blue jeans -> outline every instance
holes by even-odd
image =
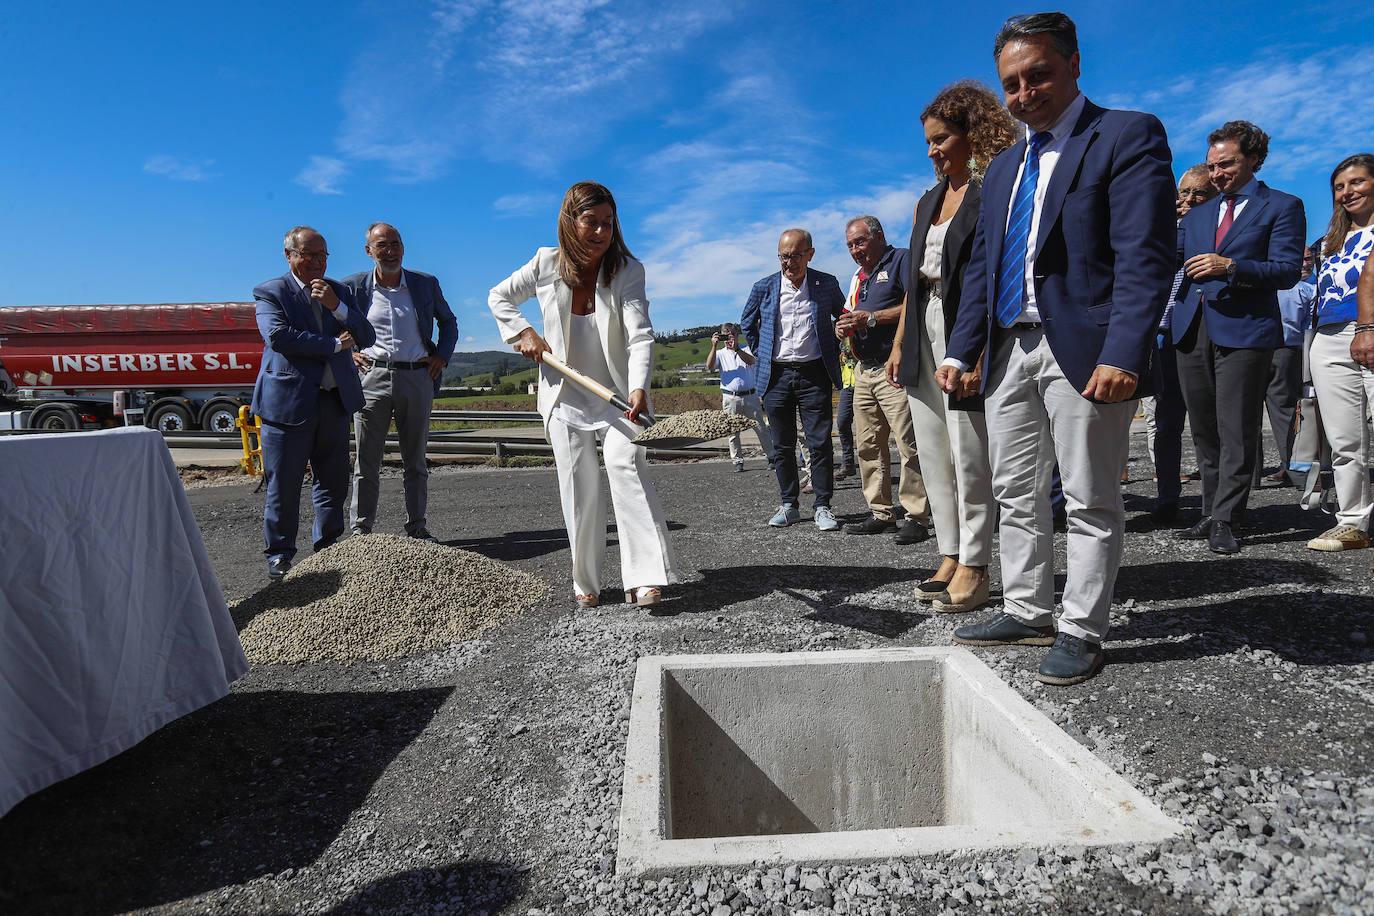
[[[829,506],[833,490],[833,449],[831,441],[833,385],[822,359],[790,364],[774,363],[762,404],[775,438],[773,465],[779,483],[782,503],[799,506],[800,485],[796,460],[797,422],[799,415],[810,460],[811,485],[814,491],[814,507]]]

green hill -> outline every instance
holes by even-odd
[[[534,365],[515,354],[498,351],[479,351],[468,353],[455,353],[444,375],[443,385],[453,387],[486,387],[492,385],[495,373],[498,386],[513,384],[522,389],[537,377]],[[654,387],[673,387],[670,378],[681,378],[685,384],[698,384],[703,372],[683,372],[683,367],[704,363],[710,348],[710,335],[715,326],[704,329],[691,329],[687,332],[675,332],[665,335],[670,341],[656,340],[654,350]],[[682,339],[671,339],[692,331],[700,335]]]

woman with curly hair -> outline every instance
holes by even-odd
[[[886,370],[889,383],[906,389],[921,455],[921,465],[942,561],[931,577],[917,586],[915,595],[940,612],[973,611],[988,602],[994,513],[987,435],[980,389],[982,365],[963,375],[963,389],[947,397],[933,378],[942,361],[959,304],[965,270],[969,262],[980,205],[979,184],[989,162],[1017,140],[1014,122],[999,98],[976,81],[963,81],[943,89],[920,115],[938,182],[916,203],[910,244],[908,294]]]
[[[643,266],[630,253],[622,237],[613,196],[607,188],[594,182],[579,182],[566,191],[557,225],[558,248],[540,248],[532,260],[490,291],[489,304],[506,342],[540,366],[537,406],[554,453],[563,512],[571,548],[574,590],[579,608],[595,607],[600,603],[601,569],[606,550],[606,513],[598,466],[597,442],[600,438],[617,526],[625,601],[643,606],[658,603],[663,585],[679,581],[660,501],[648,476],[644,452],[631,441],[639,430],[631,421],[647,410],[654,336],[648,313]],[[621,395],[632,408],[623,414],[542,363],[545,351]],[[542,313],[543,336],[521,314],[520,305],[536,296]]]
[[[1315,331],[1309,353],[1311,374],[1321,412],[1322,427],[1331,448],[1333,476],[1338,499],[1337,525],[1307,543],[1308,548],[1326,551],[1368,548],[1370,543],[1371,492],[1365,446],[1366,415],[1374,401],[1374,373],[1356,359],[1356,339],[1374,333],[1374,328],[1357,321],[1357,291],[1362,270],[1374,249],[1374,154],[1359,153],[1342,160],[1330,176],[1334,210],[1324,242],[1317,292]]]

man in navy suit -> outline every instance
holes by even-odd
[[[348,483],[349,416],[363,405],[362,391],[350,352],[354,346],[371,346],[376,339],[372,328],[344,285],[324,278],[328,254],[325,239],[310,226],[296,226],[285,235],[284,253],[291,270],[254,288],[257,322],[265,347],[250,409],[261,419],[261,442],[266,493],[264,528],[270,579],[284,577],[296,552],[300,493],[307,462],[313,474],[312,494],[315,511],[313,546],[316,552],[332,544],[343,534]]]
[[[1199,463],[1203,494],[1202,519],[1178,536],[1207,542],[1210,550],[1224,555],[1239,552],[1232,526],[1245,509],[1256,460],[1265,390],[1275,348],[1285,344],[1277,293],[1299,282],[1306,225],[1301,199],[1269,188],[1254,177],[1266,159],[1269,136],[1249,121],[1231,121],[1209,134],[1207,164],[1219,196],[1193,209],[1182,219],[1178,234],[1178,258],[1186,274],[1173,311],[1172,331],[1180,380]]]
[[[1135,398],[1154,392],[1158,378],[1154,339],[1173,273],[1174,195],[1171,156],[1163,127],[1153,115],[1099,108],[1079,93],[1080,60],[1074,23],[1062,13],[1042,13],[1007,21],[995,41],[994,54],[1008,110],[1027,125],[1027,137],[992,161],[982,186],[982,206],[958,314],[938,381],[950,393],[986,349],[985,394],[994,493],[999,503],[1004,610],[983,622],[955,630],[955,641],[971,645],[1053,645],[1037,671],[1039,681],[1057,685],[1076,684],[1094,676],[1105,662],[1102,646],[1123,545],[1124,509],[1119,486]],[[1060,469],[1067,510],[1068,569],[1056,634],[1053,529],[1049,496],[1056,458]]]
[[[778,254],[782,270],[754,283],[739,321],[757,357],[756,382],[775,442],[773,463],[780,487],[782,504],[768,524],[782,528],[800,520],[799,505],[800,486],[796,461],[797,420],[800,416],[810,460],[811,483],[814,491],[814,521],[821,531],[840,530],[829,506],[833,490],[832,391],[842,384],[835,321],[843,310],[844,296],[835,277],[806,267],[815,253],[809,231],[791,228],[780,236]]]
[[[352,355],[362,375],[365,404],[355,417],[357,455],[353,478],[352,529],[355,534],[370,534],[376,521],[380,467],[386,436],[394,416],[402,458],[407,536],[435,542],[426,525],[427,481],[426,447],[433,401],[439,390],[439,380],[458,340],[457,322],[434,275],[401,268],[405,248],[397,228],[379,221],[367,228],[365,250],[374,263],[374,269],[351,275],[342,280],[378,336],[373,346]],[[438,343],[433,340],[436,322],[438,326]]]

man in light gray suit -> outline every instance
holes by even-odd
[[[402,268],[404,248],[399,232],[388,223],[376,222],[367,229],[365,250],[374,263],[374,269],[345,277],[344,282],[378,334],[375,345],[354,353],[354,361],[361,373],[365,404],[355,417],[357,456],[353,478],[352,525],[353,534],[370,534],[376,521],[380,465],[388,430],[394,417],[401,449],[408,536],[434,542],[426,523],[427,479],[426,450],[430,416],[439,381],[457,342],[457,322],[434,276]],[[438,343],[432,341],[436,322],[439,330]]]

